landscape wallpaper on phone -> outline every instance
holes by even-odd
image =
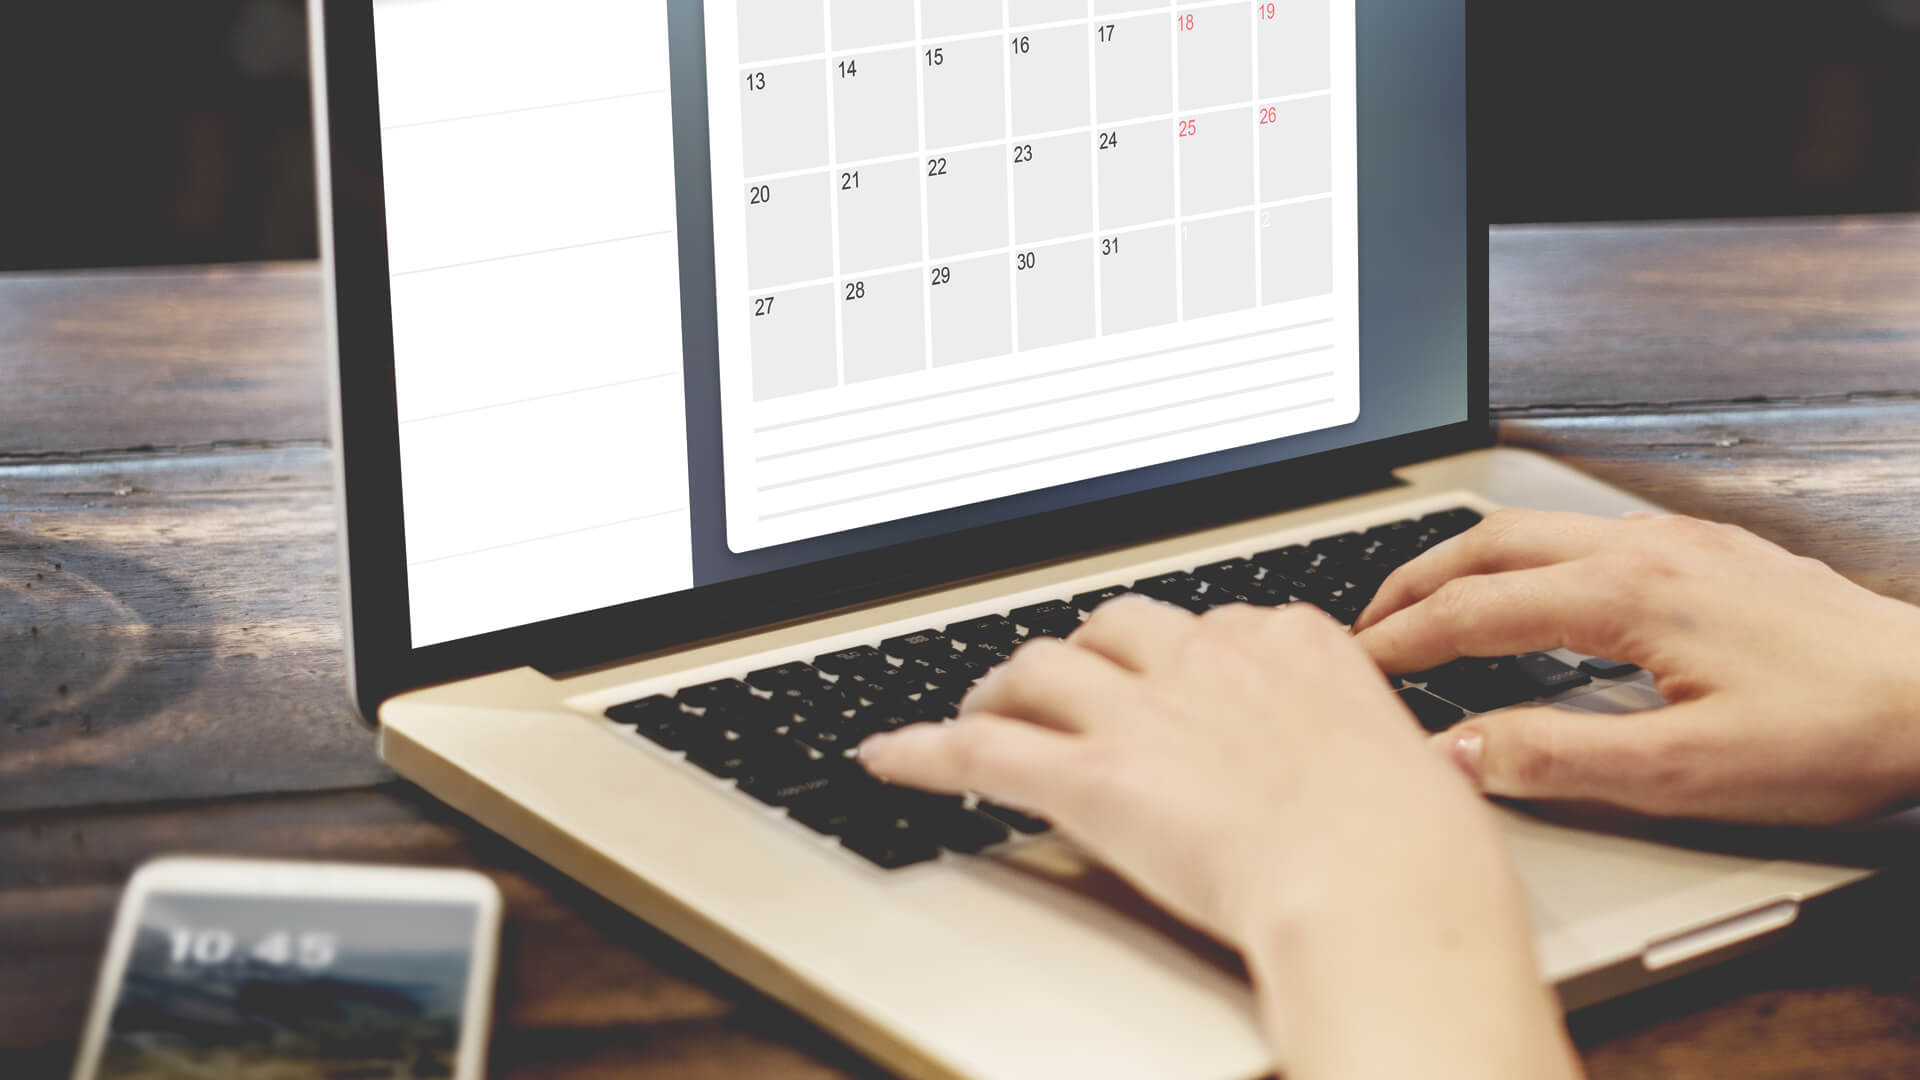
[[[100,1080],[182,1080],[217,1077],[251,1080],[448,1077],[455,1069],[476,913],[468,904],[168,894],[151,896],[142,914],[100,1062]],[[211,954],[181,960],[180,934],[203,934],[212,929],[230,936],[235,946],[216,962],[204,962]],[[282,942],[325,938],[333,949],[302,958],[266,944],[280,933]]]

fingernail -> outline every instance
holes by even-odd
[[[1484,749],[1484,736],[1476,731],[1459,736],[1453,743],[1451,750],[1451,756],[1456,765],[1478,786],[1482,783],[1480,768]]]

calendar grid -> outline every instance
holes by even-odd
[[[1262,191],[1261,128],[1264,119],[1263,104],[1258,101],[1257,96],[1254,104],[1255,122],[1248,131],[1252,144],[1250,156],[1253,168],[1254,190],[1257,194]],[[1265,256],[1264,245],[1256,242],[1253,249],[1254,261],[1254,296],[1258,298],[1264,296],[1264,272]],[[1250,70],[1255,73],[1256,85],[1261,67],[1259,34],[1255,32],[1248,35],[1251,55]],[[1267,214],[1259,212],[1256,217],[1256,228],[1264,228]],[[1254,19],[1256,24],[1261,17],[1261,10],[1257,5],[1254,9]]]
[[[922,368],[931,368],[934,361],[934,338],[932,312],[932,283],[923,276],[921,286],[923,318],[922,323]],[[923,269],[931,264],[931,253],[928,216],[923,210],[928,204],[927,182],[928,178],[924,169],[915,168],[916,178],[922,210],[920,217],[920,264]],[[916,99],[919,113],[924,116],[926,111],[926,67],[916,63]],[[924,40],[924,14],[921,4],[914,3],[914,30],[916,41]],[[918,160],[925,160],[928,150],[925,124],[918,126]]]
[[[826,174],[829,185],[829,234],[832,250],[830,281],[838,282],[843,266],[839,201],[831,196],[832,169],[830,164]],[[834,346],[834,385],[845,385],[847,381],[846,364],[846,336],[844,315],[840,305],[833,304]],[[829,107],[824,114],[829,163],[838,157],[838,135],[835,111]],[[824,41],[833,41],[833,16],[831,0],[821,0]],[[822,76],[826,83],[826,101],[831,102],[834,96],[832,63],[823,64]]]
[[[1003,147],[1012,147],[1014,135],[1013,108],[1013,69],[1011,57],[1002,56],[1002,89]],[[1009,273],[1007,287],[1009,302],[1009,353],[1018,353],[1021,348],[1020,321],[1020,300],[1016,275]],[[1011,254],[1018,246],[1015,211],[1017,196],[1015,178],[1010,167],[1006,171],[1006,224],[1009,241],[1007,251]],[[1001,0],[1002,31],[1001,36],[1011,42],[1014,25],[1011,14],[1011,0]]]
[[[1097,19],[1131,19],[1149,15],[1248,5],[1251,0],[1195,0],[1195,2],[1127,10],[1108,14],[1041,21],[1013,21],[1009,16],[1001,27],[947,35],[916,35],[915,42],[921,46],[936,46],[993,38],[1016,29],[1030,32],[1075,27]],[[898,41],[880,44],[785,55],[768,62],[781,64],[862,56],[890,51],[901,47]],[[916,17],[922,9],[916,5]]]
[[[735,71],[746,83],[741,102],[747,213],[746,305],[751,311],[753,398],[766,400],[1249,310],[1331,292],[1332,213],[1296,209],[1339,200],[1331,178],[1333,90],[1325,74],[1283,72],[1270,64],[1261,37],[1280,8],[1251,0],[1207,0],[1102,14],[1102,0],[986,0],[936,9],[924,0],[815,0],[812,31],[742,47]],[[1295,0],[1288,11],[1314,9],[1318,0]],[[799,87],[815,71],[822,93]],[[1004,245],[978,246],[981,236],[1004,236]]]
[[[1026,246],[1044,248],[1061,246],[1069,243],[1142,233],[1182,223],[1188,224],[1247,214],[1250,209],[1256,212],[1309,203],[1330,201],[1333,197],[1331,193],[1320,193],[1292,199],[1190,215],[1182,218],[1171,218],[1052,238],[1034,245],[1019,245],[966,251],[955,255],[950,261],[972,260],[992,256],[1009,256]],[[923,270],[941,260],[915,260],[877,267],[863,271],[864,276],[878,276],[915,270]],[[836,277],[819,277],[776,283],[763,290],[776,292],[832,284]]]
[[[1116,122],[1115,126],[1137,126],[1186,118],[1200,118],[1243,110],[1250,104],[1255,107],[1330,97],[1330,91],[1323,90],[1277,97],[1256,99],[1247,103],[1236,103],[1161,114],[1130,117]],[[1085,135],[1097,133],[1101,126],[1090,124],[1036,132],[1020,137],[1032,141],[1071,135]],[[936,144],[922,149],[942,152],[962,152],[1007,144],[1005,137],[968,143]],[[913,153],[895,153],[883,156],[836,162],[839,167],[862,167],[911,160],[917,155]],[[780,172],[769,172],[749,176],[749,182],[764,182],[790,178],[824,171],[821,166],[811,166]]]
[[[1089,244],[1088,254],[1095,283],[1093,294],[1093,324],[1096,334],[1105,329],[1104,295],[1100,286],[1100,243]],[[1088,66],[1088,94],[1090,119],[1097,121],[1098,84],[1097,79],[1098,59],[1096,53],[1100,31],[1096,29],[1086,35]],[[1087,139],[1092,211],[1097,233],[1099,224],[1100,190],[1099,139]],[[1088,27],[1095,28],[1097,0],[1087,0]]]
[[[1186,317],[1185,274],[1185,256],[1186,223],[1182,220],[1180,212],[1184,205],[1183,174],[1176,149],[1174,167],[1172,171],[1172,204],[1176,212],[1172,228],[1173,262],[1175,269],[1173,284],[1174,317],[1176,321],[1184,321]],[[1176,114],[1180,103],[1180,61],[1178,43],[1179,15],[1173,12],[1176,24],[1170,53],[1169,72],[1171,87],[1169,100],[1175,105]]]

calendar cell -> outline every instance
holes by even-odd
[[[1011,71],[1013,132],[1015,136],[1084,127],[1090,120],[1090,83],[1087,39],[1090,29],[1085,24],[1032,31],[1015,31],[1007,41]]]
[[[1094,136],[1099,149],[1096,156],[1099,185],[1099,228],[1110,229],[1174,218],[1176,209],[1174,192],[1175,152],[1174,122],[1159,120],[1097,131]]]
[[[915,37],[913,4],[899,0],[831,0],[831,21],[834,50],[842,50],[909,42]],[[814,7],[818,0],[783,0],[797,7]]]
[[[1026,351],[1093,337],[1095,273],[1093,240],[1081,239],[1052,245],[1018,248],[1010,258],[1015,278],[1019,349]]]
[[[1092,165],[1087,134],[1069,134],[1013,144],[1008,157],[1014,180],[1014,243],[1023,245],[1091,231],[1093,198]]]
[[[1333,291],[1332,254],[1333,226],[1333,200],[1325,199],[1263,209],[1261,215],[1260,241],[1262,250],[1263,303],[1269,304],[1324,295]]]
[[[1164,14],[1115,20],[1095,27],[1096,102],[1095,122],[1103,126],[1138,117],[1166,115],[1173,110],[1172,63],[1172,23]]]
[[[1094,10],[1096,15],[1116,14],[1166,6],[1165,0],[1095,0]]]
[[[1085,0],[1008,0],[1007,9],[1011,24],[1015,27],[1037,23],[1052,22],[1087,18],[1088,10]]]
[[[1099,237],[1099,264],[1103,334],[1119,333],[1172,323],[1177,319],[1174,226],[1168,225]]]
[[[1271,0],[1275,16],[1269,20],[1265,14],[1268,0],[1263,0],[1256,8],[1256,27],[1259,55],[1259,94],[1263,99],[1329,89],[1332,81],[1330,67],[1330,0]]]
[[[914,269],[841,281],[834,298],[841,304],[845,380],[849,383],[868,381],[925,369],[925,326],[921,270]]]
[[[916,159],[904,159],[846,169],[829,175],[838,205],[841,263],[842,272],[855,272],[919,261],[921,256],[920,162]]]
[[[1324,194],[1333,187],[1331,101],[1326,97],[1310,97],[1259,107],[1261,201],[1275,201]]]
[[[819,53],[824,49],[824,9],[816,3],[795,3],[790,0],[739,0],[739,32],[741,60],[746,63],[757,63],[786,57]]]
[[[1252,47],[1248,39],[1252,6],[1243,3],[1188,11],[1180,17],[1193,19],[1190,29],[1183,22],[1178,32],[1179,110],[1186,111],[1247,101],[1252,95]]]
[[[1253,109],[1240,108],[1209,113],[1178,123],[1184,125],[1179,138],[1181,213],[1191,215],[1249,205],[1255,198],[1253,140],[1249,130],[1254,121]]]
[[[740,195],[746,207],[748,287],[758,289],[827,277],[833,273],[829,173],[819,172],[753,183]]]
[[[754,400],[764,400],[834,387],[837,383],[835,326],[833,316],[834,288],[831,282],[799,289],[773,292],[751,297],[747,302],[752,352],[752,380]]]
[[[1004,144],[951,153],[930,155],[920,163],[925,176],[930,254],[937,259],[1005,247],[1009,239],[1008,168],[1010,152]]]
[[[1001,0],[923,0],[921,14],[923,35],[930,38],[997,30],[1004,26]]]
[[[934,366],[945,366],[1005,355],[1011,352],[1011,302],[1008,259],[1002,254],[949,263],[935,263],[927,270],[932,326]]]
[[[1255,305],[1255,261],[1256,225],[1253,211],[1203,219],[1183,224],[1183,315],[1188,320],[1249,308]]]
[[[845,163],[915,152],[918,145],[917,87],[914,66],[918,54],[913,47],[832,59],[830,78],[833,85],[836,162]]]
[[[925,101],[926,147],[933,149],[1006,138],[1005,91],[1005,44],[997,35],[952,42],[923,49],[919,62],[922,66]]]
[[[742,119],[745,173],[749,176],[824,167],[828,161],[826,65],[819,60],[746,69],[743,75]]]

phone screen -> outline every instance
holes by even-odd
[[[96,1074],[104,1079],[214,1075],[239,1078],[444,1077],[455,1073],[478,912],[472,904],[385,899],[154,892],[143,905]]]

